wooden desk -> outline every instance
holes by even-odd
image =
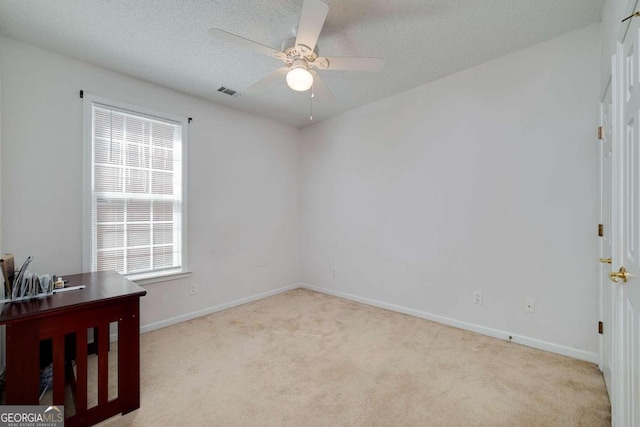
[[[65,419],[65,426],[91,425],[117,414],[130,412],[140,407],[139,305],[139,298],[145,295],[147,291],[115,272],[107,271],[68,276],[69,286],[84,284],[86,289],[58,293],[48,297],[27,301],[1,304],[0,325],[6,324],[6,404],[23,405],[37,405],[39,401],[39,345],[41,340],[52,339],[53,349],[53,405],[65,405],[65,380],[70,381],[74,397],[75,414]],[[87,409],[87,330],[97,328],[98,370],[98,405]],[[118,322],[118,392],[116,399],[108,400],[108,368],[109,326],[111,322]],[[65,370],[65,336],[69,334],[75,334],[76,344],[76,374],[69,379],[69,365]]]

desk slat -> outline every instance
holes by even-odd
[[[98,399],[99,405],[103,405],[107,403],[108,399],[108,389],[109,375],[108,368],[109,334],[109,323],[101,323],[98,327],[98,337],[97,335],[98,343]]]
[[[80,330],[76,335],[76,403],[75,401],[76,409],[76,413],[84,413],[87,409],[87,334],[86,330]]]

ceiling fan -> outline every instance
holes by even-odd
[[[288,86],[295,91],[306,91],[313,87],[313,92],[321,96],[333,98],[333,95],[313,68],[330,71],[337,70],[377,72],[382,70],[384,63],[383,58],[369,57],[325,57],[319,56],[319,51],[316,44],[329,10],[328,5],[321,0],[304,0],[296,37],[290,38],[282,43],[281,50],[277,50],[234,34],[215,28],[209,29],[209,34],[213,37],[268,56],[282,60],[287,65],[270,73],[249,85],[245,90],[250,91],[259,90],[273,83],[280,78],[285,75]]]

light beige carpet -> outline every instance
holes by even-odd
[[[124,416],[107,420],[106,425],[145,426],[537,426],[602,426],[610,424],[610,407],[601,373],[593,364],[529,348],[412,317],[301,289],[145,334],[141,338],[141,409]]]

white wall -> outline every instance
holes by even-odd
[[[598,221],[598,154],[595,133],[598,122],[600,27],[596,24],[435,82],[305,128],[302,152],[302,222],[303,278],[311,285],[476,325],[488,332],[491,328],[559,346],[567,346],[594,361],[597,353],[598,275],[596,225]],[[523,309],[525,298],[534,298],[537,312],[528,315]],[[473,290],[484,292],[484,305],[472,304]]]
[[[6,38],[2,53],[2,187],[3,249],[14,253],[19,263],[28,255],[34,255],[33,271],[63,274],[80,272],[82,267],[82,101],[79,97],[79,90],[165,112],[194,118],[189,130],[189,248],[192,278],[146,285],[147,295],[141,302],[141,323],[145,325],[299,282],[297,226],[299,215],[298,183],[299,159],[297,129],[221,106]],[[199,288],[197,296],[190,296],[190,282],[196,282]]]
[[[3,68],[2,63],[3,39],[0,35],[0,224],[2,224],[2,174],[2,117],[2,88],[3,86],[2,69]],[[4,254],[3,250],[2,239],[2,228],[0,225],[0,254]]]
[[[2,72],[2,63],[3,39],[0,35],[0,225],[2,224],[2,207],[3,203],[2,194],[2,144],[2,89],[3,85]],[[0,368],[3,372],[5,368],[5,355],[6,357],[5,349],[6,345],[5,336],[5,327],[4,325],[0,327]],[[2,240],[2,227],[0,226],[0,254],[4,254]]]

